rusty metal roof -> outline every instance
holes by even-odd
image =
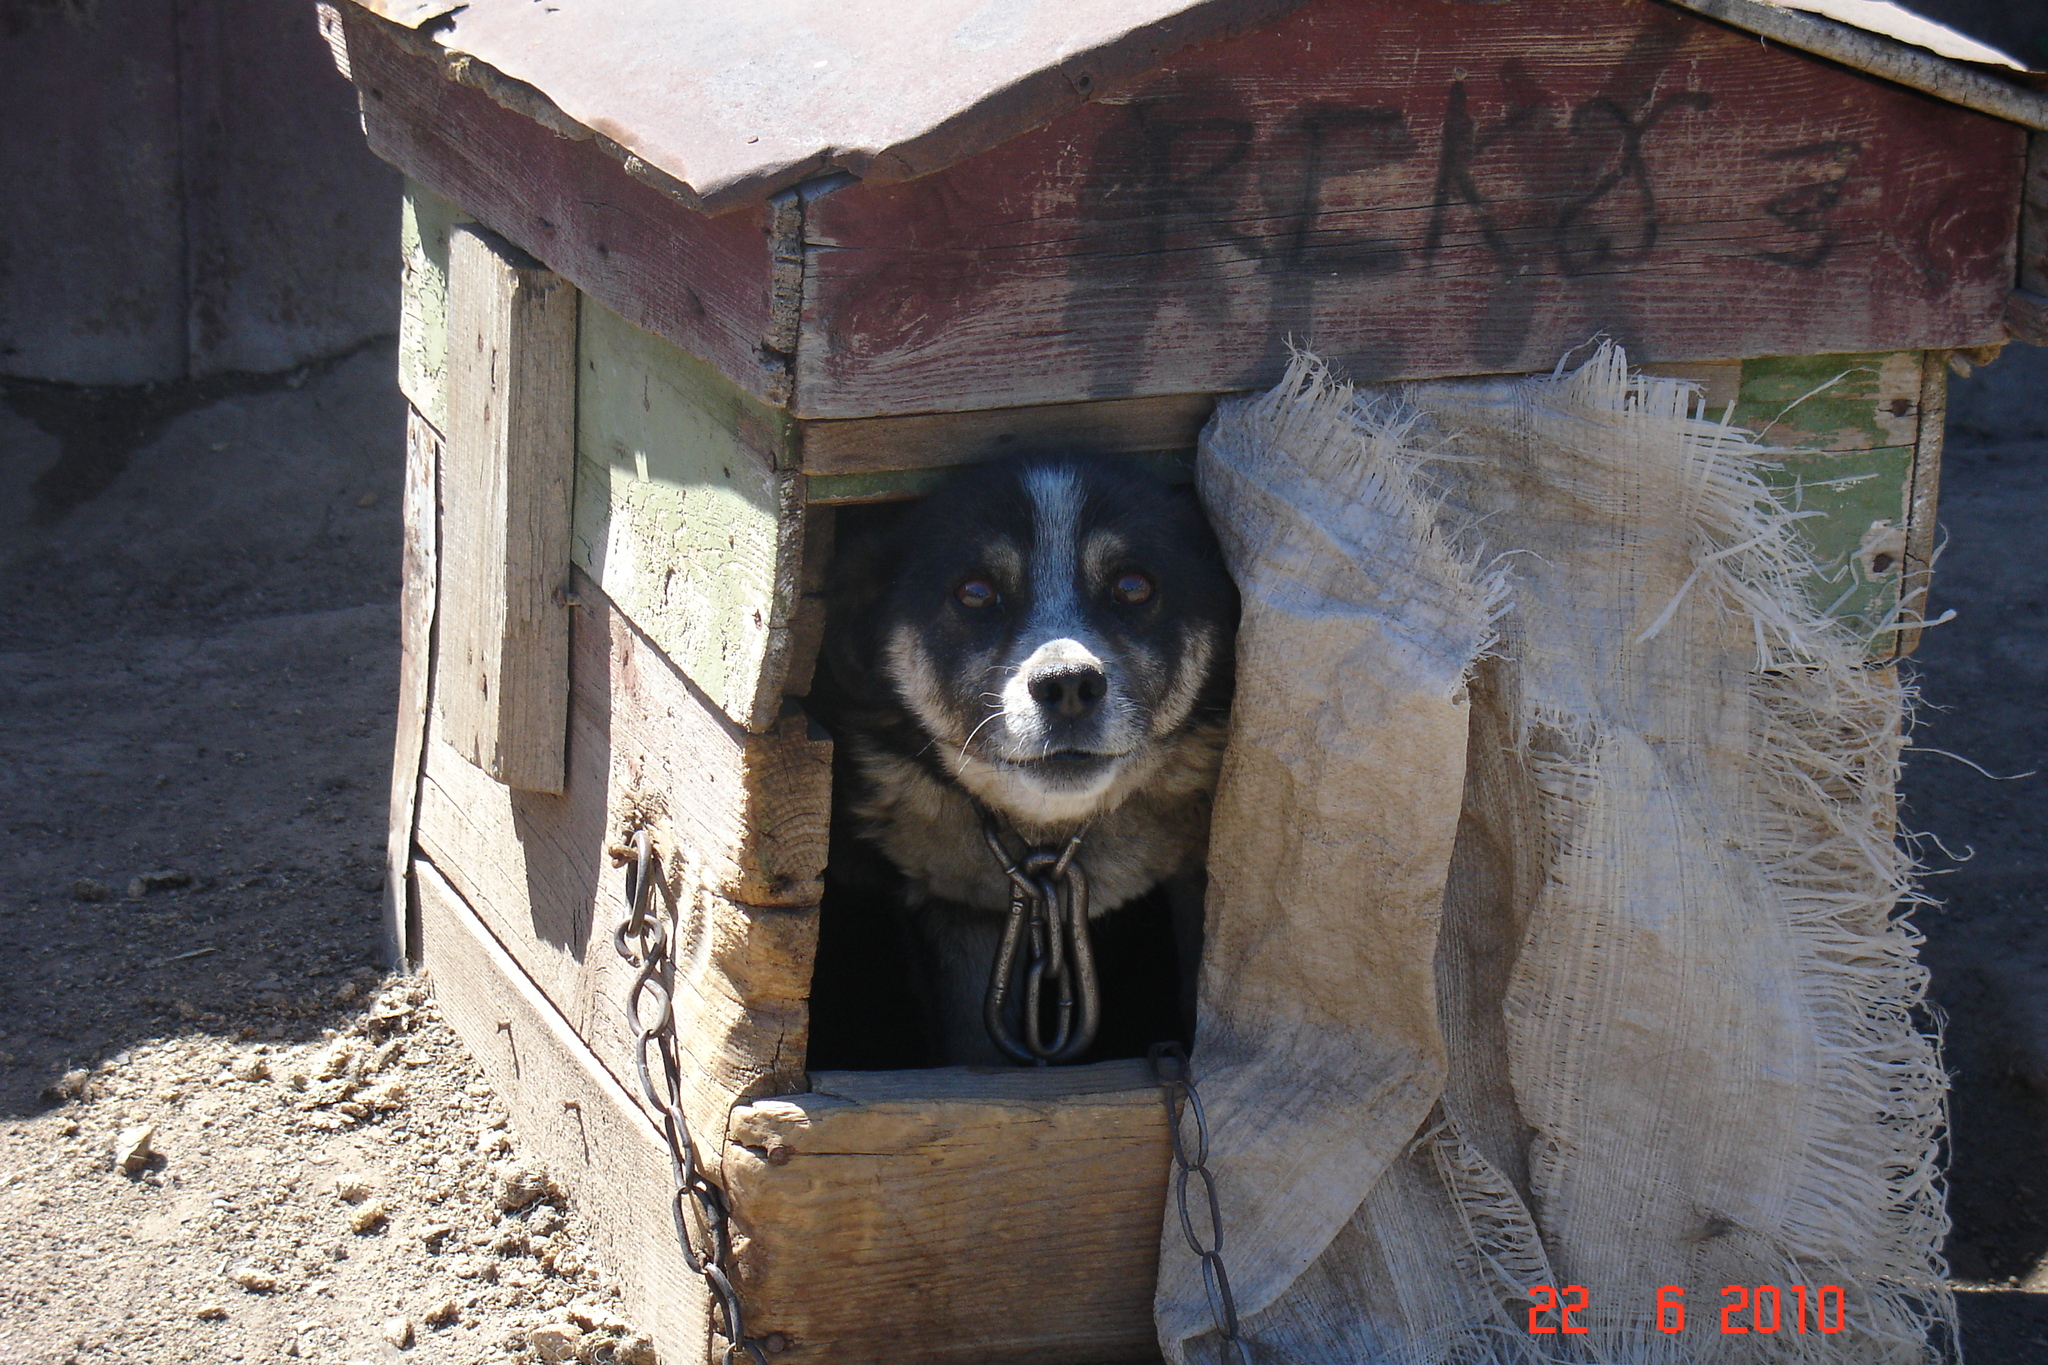
[[[890,0],[888,4],[775,0],[357,0],[364,8],[409,28],[425,26],[442,49],[480,62],[544,95],[562,114],[666,174],[681,195],[714,214],[832,169],[881,180],[913,179],[1043,123],[1197,42],[1281,16],[1302,0]]]
[[[839,0],[357,0],[360,6],[433,42],[460,78],[566,134],[606,138],[635,172],[695,207],[717,214],[835,169],[883,182],[916,178],[1035,127],[1153,68],[1181,49],[1280,17],[1303,0]],[[2025,72],[2005,54],[1884,0],[1667,0],[1683,8],[2030,127],[2048,127],[2048,96],[1999,76]]]

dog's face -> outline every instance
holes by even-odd
[[[984,803],[1027,825],[1068,825],[1113,808],[1158,769],[1173,741],[1200,715],[1213,716],[1225,700],[1237,597],[1190,490],[1172,488],[1124,464],[1075,458],[1030,458],[983,465],[955,478],[917,508],[893,534],[889,586],[872,629],[878,670],[919,724],[952,776]]]

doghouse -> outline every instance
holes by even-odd
[[[717,1355],[719,1313],[676,1242],[670,1148],[635,1073],[631,966],[612,945],[640,832],[659,856],[654,912],[679,916],[674,1002],[684,1116],[731,1214],[730,1270],[753,1342],[790,1360],[1109,1362],[1152,1353],[1152,1281],[1168,1171],[1164,1108],[1142,1060],[1001,1074],[807,1072],[807,1002],[829,822],[832,742],[805,717],[838,507],[913,496],[946,467],[1028,444],[1171,458],[1188,452],[1218,395],[1272,385],[1299,340],[1362,382],[1539,371],[1601,332],[1783,447],[1821,560],[1844,571],[1813,591],[1872,623],[1919,607],[1929,575],[1947,367],[2011,337],[2048,341],[2048,98],[1955,35],[1886,34],[1751,1],[1218,0],[1048,6],[540,6],[525,0],[340,0],[320,13],[375,150],[406,173],[401,383],[410,402],[403,673],[391,832],[392,930],[556,1174],[590,1210],[666,1360]]]

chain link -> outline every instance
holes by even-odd
[[[1215,1180],[1207,1165],[1209,1138],[1205,1117],[1186,1053],[1178,1042],[1155,1043],[1147,1053],[1154,1077],[1164,1091],[1175,1169],[1175,1195],[1179,1218],[1187,1244],[1198,1258],[1215,1328],[1223,1349],[1222,1359],[1230,1365],[1251,1365],[1249,1349],[1241,1334],[1236,1306],[1223,1257],[1223,1228]],[[1201,1182],[1200,1206],[1207,1211],[1208,1237],[1197,1231],[1190,1188],[1193,1177]],[[1190,1154],[1183,1129],[1183,1114],[1193,1114],[1195,1146]]]
[[[722,1192],[704,1173],[682,1106],[682,1074],[670,985],[674,967],[671,931],[660,915],[648,913],[655,860],[650,830],[640,829],[627,859],[626,914],[613,933],[614,950],[637,970],[624,1008],[635,1039],[635,1066],[643,1092],[659,1118],[671,1163],[674,1189],[669,1203],[677,1240],[689,1270],[704,1279],[720,1309],[726,1343],[720,1365],[733,1365],[742,1349],[759,1365],[768,1365],[763,1342],[746,1337],[743,1308],[730,1275],[731,1247],[729,1211]],[[695,1206],[703,1240],[692,1237],[687,1209]]]
[[[1074,858],[1088,826],[1079,827],[1062,847],[1032,847],[1015,860],[1006,849],[996,815],[982,811],[982,836],[1012,885],[1011,899],[984,1001],[984,1024],[993,1043],[1015,1062],[1044,1066],[1074,1061],[1094,1042],[1100,1019],[1098,983],[1089,920],[1089,893],[1086,875]],[[1021,1040],[1012,1024],[1012,1001],[1020,996]]]

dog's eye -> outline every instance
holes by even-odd
[[[986,608],[995,605],[998,599],[997,591],[987,580],[980,578],[969,578],[955,588],[955,597],[965,606],[976,609]]]
[[[1128,605],[1139,605],[1149,600],[1154,590],[1153,582],[1147,575],[1137,572],[1128,572],[1118,577],[1113,586],[1113,595],[1118,602]]]

